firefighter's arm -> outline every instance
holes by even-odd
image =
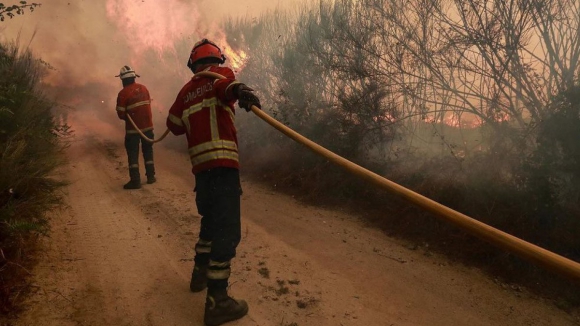
[[[242,83],[236,80],[233,71],[226,67],[222,67],[218,73],[222,74],[226,78],[217,80],[214,84],[218,98],[224,102],[229,102],[237,100],[239,101],[239,106],[247,111],[250,111],[252,106],[261,107],[260,101],[258,97],[252,93],[254,90]]]
[[[181,118],[182,114],[182,109],[180,104],[180,95],[178,97],[171,107],[166,121],[166,125],[169,130],[175,135],[180,135],[185,133],[186,129],[184,124]]]
[[[116,111],[119,118],[119,119],[124,120],[126,119],[126,106],[124,103],[124,99],[120,96],[117,97],[117,102]]]
[[[214,68],[216,73],[220,74],[226,78],[224,79],[216,79],[214,82],[214,86],[218,99],[225,103],[236,100],[233,90],[234,86],[240,84],[240,82],[236,80],[235,76],[233,72],[230,68],[224,67],[220,67],[218,68]]]

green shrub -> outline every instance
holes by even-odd
[[[69,133],[67,125],[52,114],[55,104],[47,99],[39,90],[40,79],[45,70],[45,63],[34,58],[29,51],[20,51],[17,46],[0,44],[0,251],[0,312],[9,313],[13,306],[13,295],[23,287],[22,278],[26,273],[23,266],[29,265],[27,251],[35,234],[47,232],[47,222],[45,212],[61,204],[58,189],[64,182],[55,177],[55,171],[64,161],[64,157],[61,153],[65,146],[62,140]]]

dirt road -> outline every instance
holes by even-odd
[[[448,261],[419,247],[389,238],[353,217],[340,212],[305,206],[289,197],[274,192],[243,179],[242,214],[243,238],[233,265],[230,293],[235,297],[246,299],[250,306],[249,316],[230,325],[296,326],[313,325],[442,325],[578,325],[578,319],[518,289],[495,282],[477,271]],[[157,145],[155,151],[158,182],[133,192],[121,189],[127,178],[125,156],[121,137],[79,134],[69,150],[70,164],[66,170],[71,183],[67,188],[69,209],[54,213],[51,236],[43,241],[47,251],[34,271],[35,292],[29,301],[27,311],[16,325],[202,325],[205,293],[190,294],[188,286],[199,219],[194,203],[193,182],[187,157]]]

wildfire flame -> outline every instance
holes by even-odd
[[[229,62],[229,65],[232,67],[234,71],[240,72],[244,67],[247,61],[248,57],[246,53],[242,50],[237,53],[230,48],[225,48],[224,51],[224,55],[228,58]]]
[[[175,52],[175,43],[191,35],[199,39],[205,37],[211,39],[223,49],[224,54],[229,60],[225,63],[238,72],[243,68],[248,58],[247,54],[243,51],[235,51],[227,42],[224,32],[215,23],[210,27],[199,27],[201,14],[196,4],[180,0],[153,1],[119,0],[107,0],[106,7],[108,17],[116,24],[119,30],[124,36],[133,51],[133,55],[138,59],[140,54],[147,50],[153,50],[157,52],[162,60],[161,54],[167,51]],[[196,30],[207,30],[206,35],[197,35]]]
[[[431,123],[442,123],[452,127],[461,128],[472,129],[480,127],[484,124],[484,121],[479,117],[468,114],[464,114],[463,116],[459,117],[455,115],[447,115],[442,119],[437,121],[434,117],[428,116],[422,120],[426,122]],[[505,115],[498,115],[493,119],[497,122],[505,122],[510,120],[509,116]]]

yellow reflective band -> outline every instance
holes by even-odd
[[[196,246],[195,248],[195,252],[198,253],[211,253],[211,247],[209,246]]]
[[[237,81],[232,82],[230,85],[227,86],[225,91],[227,95],[227,93],[229,88],[237,84],[241,84],[241,82]]]
[[[182,121],[183,121],[185,126],[187,130],[187,134],[191,134],[191,128],[190,124],[189,119],[185,117],[185,114],[184,117]]]
[[[233,160],[237,162],[239,161],[239,157],[237,152],[229,151],[225,150],[221,150],[219,151],[214,151],[199,155],[191,158],[192,165],[196,165],[207,162],[213,160],[224,159],[228,159]]]
[[[219,262],[211,260],[210,260],[209,264],[209,268],[207,274],[208,278],[216,280],[221,279],[225,279],[229,278],[231,270],[230,267],[230,261],[223,262]]]
[[[126,110],[126,108],[124,107],[118,106],[117,105],[116,110],[120,112],[125,112]]]
[[[235,122],[235,116],[231,107],[224,105],[224,109],[228,112],[232,120],[232,122]]]
[[[212,241],[207,240],[199,239],[197,243],[199,245],[207,246],[211,246],[212,242]]]
[[[148,100],[146,101],[144,101],[138,102],[134,104],[127,106],[127,110],[129,110],[139,106],[150,104],[150,101]]]
[[[183,111],[182,116],[182,121],[184,122],[188,132],[189,134],[191,131],[191,127],[189,121],[189,116],[200,111],[205,107],[209,107],[210,108],[214,107],[218,103],[216,98],[214,97],[215,98],[205,99],[200,103],[194,105]]]
[[[208,269],[207,275],[208,279],[217,280],[219,280],[228,279],[230,275],[230,269],[228,268],[229,269],[217,270]]]
[[[189,118],[189,115],[193,114],[201,110],[202,108],[207,107],[213,107],[218,103],[216,98],[214,97],[209,99],[205,99],[201,102],[192,106],[187,109],[184,110],[182,114],[182,119],[186,121],[188,116]]]
[[[228,150],[237,151],[237,146],[234,141],[224,140],[219,140],[215,141],[211,141],[200,144],[193,147],[189,149],[190,156],[195,156],[203,152],[208,151],[214,149],[218,150],[219,149],[224,149]]]
[[[168,117],[171,122],[178,126],[183,127],[183,123],[181,119],[178,117],[170,113]]]
[[[212,260],[210,260],[209,265],[210,267],[225,268],[229,268],[230,266],[230,261],[223,262],[219,262]]]
[[[214,106],[210,108],[210,120],[211,134],[212,140],[219,140],[219,135],[217,119],[217,114],[215,106]]]
[[[130,170],[132,168],[139,168],[139,165],[137,164],[133,164],[129,166]]]
[[[154,161],[146,161],[145,164],[148,165],[153,165],[154,163]]]

